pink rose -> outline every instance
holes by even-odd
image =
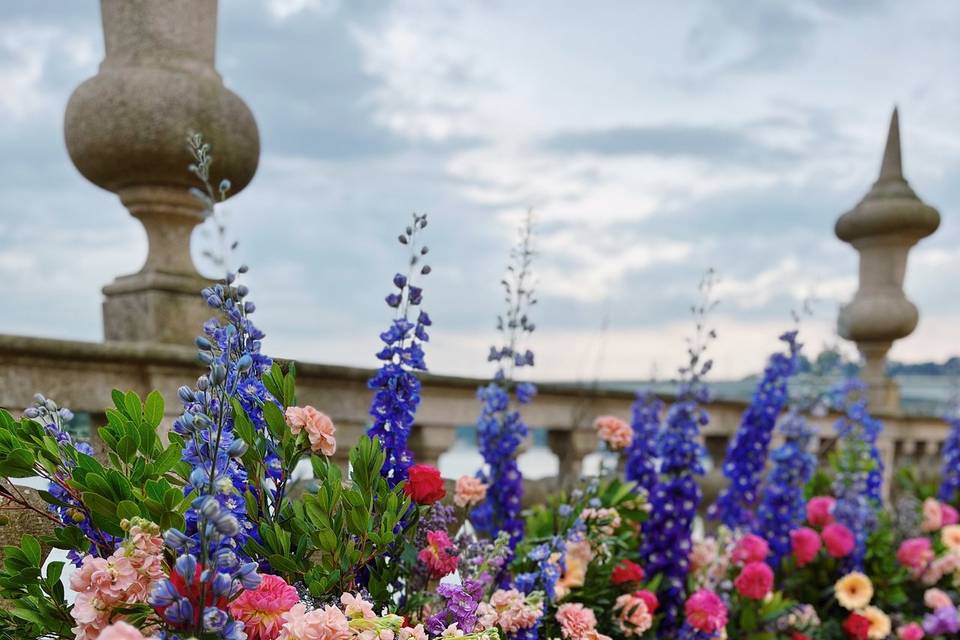
[[[732,560],[737,563],[744,564],[755,562],[761,562],[765,560],[769,553],[769,546],[766,540],[761,537],[754,534],[745,534],[737,543],[731,555]]]
[[[819,534],[813,529],[806,527],[801,527],[790,532],[791,543],[794,558],[798,567],[802,567],[808,564],[814,560],[822,547],[822,543]]]
[[[828,552],[833,558],[842,558],[847,556],[854,550],[856,542],[854,533],[850,529],[843,525],[838,523],[833,523],[826,526],[823,530],[822,537]]]
[[[767,596],[773,588],[774,576],[773,571],[767,563],[762,561],[748,563],[734,581],[734,586],[741,595],[750,599],[761,600]]]
[[[480,503],[485,499],[487,493],[488,485],[477,478],[465,475],[456,480],[454,502],[462,508],[468,508]]]
[[[918,623],[914,622],[902,626],[897,629],[897,638],[900,640],[921,640],[924,636],[924,632],[921,626]]]
[[[940,502],[933,498],[928,498],[923,502],[922,513],[923,518],[921,528],[925,532],[932,532],[940,529],[943,525],[943,512]]]
[[[328,457],[333,456],[336,451],[336,441],[334,436],[336,429],[331,419],[325,414],[310,406],[303,407],[288,407],[285,412],[285,419],[293,434],[298,435],[302,430],[306,430],[312,451],[319,452]]]
[[[101,631],[98,640],[151,640],[155,636],[145,637],[140,630],[123,621],[120,621],[108,626]]]
[[[953,605],[952,601],[949,595],[940,589],[932,588],[926,590],[924,594],[924,603],[929,609],[936,610],[945,607],[952,607]]]
[[[960,523],[960,513],[953,507],[945,503],[941,503],[942,525],[947,526]]]
[[[608,445],[611,450],[618,450],[626,448],[631,444],[633,436],[633,431],[629,424],[619,418],[612,416],[600,416],[595,421],[594,426],[600,438]]]
[[[727,623],[727,609],[720,597],[713,592],[702,588],[688,598],[685,605],[685,614],[687,623],[695,629],[709,633],[716,633],[724,629]]]
[[[834,519],[832,513],[835,503],[835,499],[828,496],[817,496],[809,500],[806,507],[807,519],[810,524],[815,527],[823,527],[833,523]]]
[[[935,557],[930,540],[926,538],[912,538],[902,542],[899,547],[897,553],[897,559],[903,566],[916,572],[925,568]]]

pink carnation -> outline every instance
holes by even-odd
[[[832,513],[835,502],[834,498],[827,496],[817,496],[809,500],[806,507],[807,519],[810,524],[815,527],[823,527],[833,523],[834,519]]]
[[[897,629],[897,638],[900,640],[921,640],[924,636],[923,628],[917,622],[913,622],[902,626]]]
[[[334,436],[336,429],[331,419],[325,414],[310,406],[303,407],[288,407],[285,412],[286,422],[294,435],[298,435],[301,431],[306,430],[311,448],[315,452],[320,452],[327,457],[335,455],[336,449],[336,441]]]
[[[303,603],[297,603],[283,615],[284,623],[279,636],[279,640],[347,640],[353,635],[347,618],[339,608],[330,605],[308,611]]]
[[[298,592],[294,587],[286,583],[281,577],[269,574],[262,574],[260,584],[256,589],[243,591],[229,606],[230,613],[237,619],[244,623],[244,630],[250,640],[276,640],[283,625],[283,615],[299,602]]]
[[[490,599],[490,603],[497,612],[499,625],[507,634],[513,634],[521,630],[533,627],[542,615],[542,606],[531,602],[520,592],[515,589],[505,590],[501,589],[494,592]]]
[[[614,605],[614,611],[617,615],[617,625],[626,637],[643,635],[653,625],[652,613],[647,604],[647,599],[636,593],[628,593],[618,597]]]
[[[855,546],[855,537],[852,531],[844,525],[837,523],[833,523],[826,526],[823,530],[822,537],[828,552],[833,558],[842,558],[848,556],[853,550]]]
[[[953,603],[949,595],[940,589],[932,588],[926,590],[924,594],[924,604],[931,609],[935,610],[946,607],[952,607]]]
[[[556,613],[556,620],[560,624],[562,637],[568,640],[585,640],[596,632],[596,618],[594,612],[580,603],[566,603],[559,606]]]
[[[600,416],[595,421],[594,426],[600,438],[613,450],[618,450],[626,448],[631,444],[633,435],[632,429],[628,423],[621,419],[613,416]]]
[[[901,564],[915,573],[924,569],[933,559],[935,555],[930,540],[922,537],[904,540],[899,547],[896,556],[898,560]]]
[[[960,523],[960,514],[955,508],[950,505],[945,503],[941,503],[942,526],[947,526]]]
[[[701,589],[688,598],[685,605],[685,613],[687,624],[696,629],[708,633],[717,633],[725,628],[727,621],[727,609],[720,597],[712,591]]]
[[[774,576],[773,571],[767,563],[762,561],[756,561],[746,565],[734,581],[734,585],[740,595],[750,599],[761,600],[767,596],[773,588]]]
[[[815,530],[805,527],[801,527],[790,532],[791,543],[794,558],[798,567],[802,567],[808,564],[814,560],[822,547],[822,543],[819,535]]]
[[[933,498],[928,498],[923,502],[922,513],[922,518],[921,529],[925,532],[931,532],[939,530],[943,525],[943,513],[941,503]]]
[[[761,562],[765,560],[769,553],[769,546],[766,540],[761,537],[754,534],[747,534],[739,539],[731,555],[732,560],[737,563],[744,564],[755,562]]]
[[[98,637],[98,640],[154,640],[155,636],[145,637],[140,630],[125,622],[121,621],[105,627]]]
[[[485,499],[488,487],[486,484],[477,478],[465,475],[456,480],[454,502],[462,508],[468,508],[480,503]]]
[[[419,560],[427,566],[431,578],[439,579],[456,571],[458,564],[458,557],[450,553],[455,547],[445,531],[439,530],[427,532],[428,546],[421,550],[417,556]]]

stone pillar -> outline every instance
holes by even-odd
[[[229,178],[233,195],[250,183],[258,165],[259,145],[257,126],[250,111],[240,98],[225,87],[213,64],[216,42],[217,0],[100,0],[106,54],[97,74],[83,83],[71,95],[65,114],[65,141],[71,159],[81,173],[93,183],[118,195],[125,208],[144,225],[150,245],[145,263],[138,273],[120,277],[104,288],[104,339],[189,344],[209,315],[198,295],[207,282],[197,271],[189,254],[192,229],[203,220],[204,207],[188,191],[200,184],[188,170],[191,159],[185,144],[188,132],[202,133],[213,149],[212,183]]]
[[[414,424],[408,442],[408,446],[413,453],[415,463],[437,466],[439,457],[453,446],[456,440],[456,427],[452,425],[432,425]],[[465,470],[464,474],[472,474],[473,470]]]
[[[859,287],[852,301],[840,309],[837,328],[841,336],[855,342],[864,360],[863,377],[868,386],[870,408],[873,412],[887,413],[899,410],[899,390],[885,372],[886,355],[894,341],[912,333],[918,322],[918,310],[905,296],[903,286],[909,250],[921,239],[933,233],[939,226],[940,218],[937,210],[923,203],[915,194],[904,177],[902,170],[898,112],[893,112],[879,177],[865,197],[851,210],[843,214],[836,223],[835,232],[839,239],[851,244],[860,254],[859,271]]]
[[[599,440],[596,432],[591,426],[579,428],[569,429],[547,429],[547,442],[550,449],[559,459],[558,482],[560,487],[571,487],[578,481],[582,474],[584,457],[597,450]]]

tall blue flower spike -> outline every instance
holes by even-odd
[[[414,284],[416,276],[426,276],[432,269],[422,262],[428,251],[427,247],[418,243],[418,235],[427,225],[427,215],[413,214],[412,222],[397,239],[410,251],[407,275],[397,273],[392,280],[395,290],[386,297],[386,304],[395,311],[395,317],[388,329],[379,336],[384,346],[376,355],[382,362],[381,367],[368,382],[368,387],[375,392],[369,413],[374,420],[366,433],[372,438],[377,438],[386,455],[382,473],[392,487],[407,479],[408,468],[413,465],[413,455],[408,446],[408,440],[420,400],[421,384],[415,372],[427,370],[422,344],[430,340],[426,330],[432,323],[428,314],[423,309],[416,313],[416,321],[410,319],[422,301],[422,289]]]
[[[716,502],[711,508],[709,516],[720,521],[732,530],[751,529],[754,525],[754,516],[758,500],[758,490],[766,464],[769,447],[777,420],[789,400],[788,382],[797,371],[801,344],[797,342],[797,331],[790,331],[779,337],[787,346],[786,353],[777,352],[771,355],[750,403],[742,416],[738,430],[729,444],[722,470],[730,484],[722,490]]]
[[[632,408],[632,422],[633,437],[626,453],[625,476],[628,481],[636,482],[639,487],[646,491],[648,496],[652,493],[657,481],[656,441],[660,428],[663,409],[663,402],[648,392],[639,392]]]
[[[938,496],[940,500],[947,503],[954,504],[960,492],[960,406],[955,405],[950,413],[944,418],[949,426],[949,433],[943,448],[943,462],[941,480]]]
[[[479,449],[486,466],[477,476],[489,485],[486,500],[471,511],[471,520],[476,529],[494,538],[502,531],[509,533],[512,549],[522,539],[524,526],[521,510],[523,480],[517,460],[518,449],[528,434],[528,429],[519,412],[511,402],[511,392],[517,405],[529,403],[536,393],[536,387],[528,382],[514,383],[515,369],[534,366],[533,352],[521,346],[523,339],[535,330],[535,325],[527,318],[530,307],[536,304],[531,269],[534,252],[532,246],[532,214],[528,213],[517,245],[512,249],[506,277],[501,282],[505,290],[506,313],[497,318],[497,327],[502,339],[501,346],[491,346],[487,361],[498,363],[492,382],[477,391],[482,404],[481,412],[477,425]]]
[[[701,301],[692,308],[695,324],[695,337],[688,341],[689,363],[680,369],[681,383],[676,400],[668,411],[663,429],[657,434],[656,449],[661,464],[659,477],[650,495],[650,517],[643,525],[642,557],[647,559],[646,569],[651,576],[659,574],[662,579],[659,594],[663,615],[658,632],[664,637],[676,636],[683,624],[682,608],[685,597],[693,523],[702,495],[695,476],[704,475],[703,459],[706,453],[699,440],[700,428],[709,423],[709,415],[702,405],[709,401],[709,391],[702,379],[712,367],[712,361],[704,358],[707,346],[715,336],[715,331],[707,327],[707,317],[717,302],[711,298],[715,280],[714,272],[709,270],[700,285]]]

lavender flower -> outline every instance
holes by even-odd
[[[520,233],[520,242],[511,252],[511,262],[507,269],[509,276],[502,281],[506,294],[507,308],[505,316],[498,316],[498,328],[503,338],[503,347],[491,347],[487,360],[497,363],[498,367],[491,383],[477,391],[483,405],[477,425],[479,448],[487,467],[477,474],[489,487],[485,502],[471,511],[471,519],[476,529],[493,537],[503,530],[511,536],[511,546],[515,547],[523,536],[524,522],[521,516],[521,504],[523,492],[523,479],[516,459],[518,449],[528,434],[528,430],[519,412],[511,407],[510,392],[514,392],[518,404],[529,402],[535,393],[535,387],[530,383],[513,384],[513,373],[516,368],[534,365],[534,355],[529,349],[523,350],[520,345],[521,338],[535,329],[527,316],[528,309],[537,302],[530,282],[533,253],[532,246],[532,214],[528,215]]]
[[[448,625],[455,623],[460,631],[467,633],[473,632],[477,623],[477,608],[484,592],[484,586],[480,581],[467,580],[461,585],[443,583],[437,586],[437,592],[443,599],[445,603],[444,608],[428,618],[425,627],[431,635],[440,636]]]
[[[786,353],[777,352],[770,356],[762,378],[755,391],[750,404],[742,416],[739,428],[729,444],[723,467],[723,475],[730,480],[730,485],[722,490],[709,515],[734,530],[752,527],[757,498],[757,492],[766,463],[768,450],[776,421],[788,400],[788,381],[797,372],[798,356],[801,345],[796,341],[797,331],[790,331],[779,337],[789,347]]]
[[[757,513],[756,533],[768,541],[770,548],[770,565],[777,568],[782,559],[791,553],[790,531],[800,526],[805,518],[804,488],[811,478],[816,467],[816,456],[808,450],[814,432],[803,416],[798,411],[791,411],[781,422],[779,429],[785,442],[771,453],[773,468],[769,474],[762,501]]]
[[[626,480],[634,482],[649,495],[654,489],[657,479],[656,451],[655,446],[660,427],[663,402],[647,392],[640,392],[632,407],[632,420],[633,438],[627,450],[627,458],[625,466]]]
[[[413,284],[414,276],[429,274],[430,266],[421,263],[429,248],[417,244],[417,234],[427,226],[427,215],[413,214],[413,221],[399,237],[399,242],[410,249],[408,275],[396,274],[393,279],[395,290],[386,297],[387,305],[396,310],[396,315],[389,329],[379,335],[385,347],[375,355],[384,363],[378,371],[367,383],[374,393],[370,411],[373,421],[367,432],[370,437],[377,438],[387,457],[381,472],[392,487],[406,479],[409,467],[413,465],[413,455],[407,444],[420,398],[421,385],[415,371],[427,371],[422,344],[428,341],[429,337],[426,330],[432,323],[427,313],[420,310],[415,322],[409,319],[415,308],[421,304],[423,290]]]

